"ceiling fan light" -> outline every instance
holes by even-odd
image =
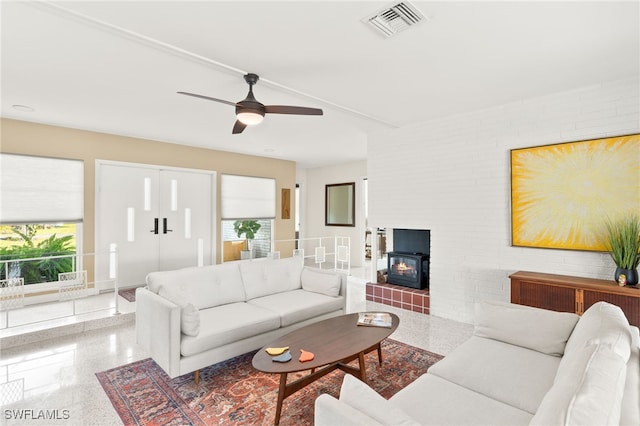
[[[237,115],[237,119],[242,123],[246,125],[255,125],[260,123],[264,119],[264,115],[256,112],[238,112]]]

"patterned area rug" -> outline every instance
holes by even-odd
[[[126,289],[120,290],[118,292],[119,296],[123,297],[123,298],[129,302],[135,302],[135,294],[136,288],[128,288],[130,289]]]
[[[202,370],[200,384],[196,386],[192,373],[172,379],[150,358],[95,374],[125,425],[273,425],[278,390],[279,376],[259,372],[253,369],[251,362],[255,352],[251,352],[214,365]],[[366,367],[369,384],[385,398],[390,397],[421,375],[442,356],[392,340],[388,339],[382,343],[384,362],[379,367],[376,351],[366,355]],[[327,393],[337,397],[345,373],[336,370],[285,399],[283,405],[280,425],[313,425],[313,414],[314,402],[318,395]],[[290,373],[289,380],[293,380],[297,377]]]

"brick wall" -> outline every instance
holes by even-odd
[[[607,254],[590,252],[510,247],[510,149],[634,133],[640,132],[640,86],[637,77],[571,91],[517,102],[498,107],[423,123],[370,136],[368,143],[369,226],[386,228],[403,227],[431,229],[431,314],[467,322],[472,322],[474,302],[481,300],[509,300],[509,274],[518,270],[526,270],[602,278],[612,278],[615,267]]]

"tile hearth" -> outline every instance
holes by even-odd
[[[429,289],[417,289],[401,286],[385,283],[372,283],[368,282],[366,285],[366,300],[384,304],[389,306],[412,311],[429,315]]]

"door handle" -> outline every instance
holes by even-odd
[[[173,230],[169,229],[168,230],[167,218],[163,218],[163,233],[166,234],[168,232],[173,232]]]
[[[158,218],[154,218],[154,229],[153,229],[149,231],[157,235],[159,232],[159,220]]]

